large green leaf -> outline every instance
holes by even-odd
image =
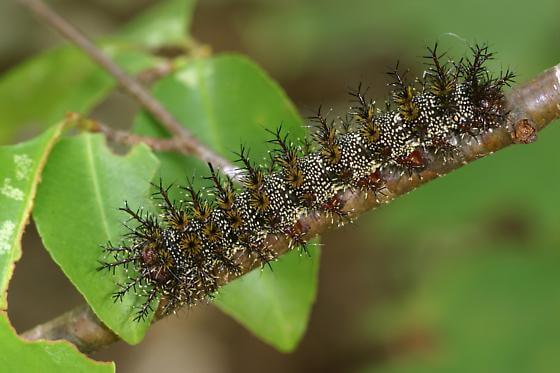
[[[239,149],[240,144],[245,144],[250,149],[252,159],[258,161],[266,160],[268,148],[266,141],[270,136],[264,128],[274,129],[281,124],[293,139],[305,135],[301,119],[292,104],[281,89],[260,69],[246,58],[235,55],[225,55],[209,59],[191,60],[175,73],[158,82],[154,88],[154,95],[203,142],[227,158],[237,159],[233,152]],[[247,277],[234,282],[219,299],[218,306],[235,317],[257,335],[282,350],[292,349],[303,333],[316,288],[315,274],[320,256],[317,250],[312,257],[281,260],[273,265],[274,274],[255,272]],[[180,182],[193,175],[201,176],[207,174],[207,166],[196,160],[174,154],[158,154],[162,163],[161,172],[165,182]],[[150,116],[143,113],[136,122],[136,132],[155,136],[165,136],[164,132]],[[245,302],[237,300],[232,294],[252,294],[250,305],[260,315],[274,307],[277,317],[265,324],[260,318],[250,317]],[[279,293],[290,294],[290,300],[285,309],[278,309],[278,305],[286,301],[278,296]],[[284,312],[291,307],[299,312]]]
[[[244,325],[255,334],[283,352],[289,352],[293,350],[305,332],[311,308],[316,296],[318,269],[318,262],[320,250],[318,246],[309,248],[310,256],[300,254],[297,249],[281,257],[277,263],[273,264],[273,270],[266,268],[255,270],[237,280],[232,282],[220,289],[214,303],[226,313]]]
[[[116,288],[115,281],[123,281],[125,274],[121,272],[115,277],[108,273],[96,271],[103,256],[101,246],[110,240],[120,242],[124,229],[122,223],[126,216],[117,209],[127,200],[134,206],[146,206],[150,185],[158,166],[158,161],[145,146],[136,146],[125,158],[112,154],[101,136],[85,134],[61,141],[54,149],[43,173],[43,180],[37,194],[36,206],[33,213],[39,233],[45,246],[55,261],[86,299],[98,317],[119,336],[130,344],[140,342],[150,322],[134,323],[135,307],[140,301],[133,293],[124,298],[123,302],[114,304],[111,296]]]
[[[64,124],[59,124],[49,129],[43,134],[32,140],[17,145],[0,147],[0,277],[0,310],[7,308],[6,293],[7,287],[13,271],[14,262],[21,257],[21,238],[31,210],[37,186],[41,179],[41,173],[46,160],[53,145],[58,140]]]
[[[65,341],[46,341],[30,342],[20,339],[10,325],[4,312],[0,312],[0,364],[2,372],[20,372],[25,373],[40,372],[44,373],[75,372],[91,373],[96,372],[110,373],[115,371],[114,363],[103,363],[92,360],[83,355],[72,345]]]

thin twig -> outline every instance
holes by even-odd
[[[125,91],[140,103],[140,105],[168,130],[172,136],[180,141],[183,147],[190,154],[206,162],[210,162],[217,168],[221,169],[224,173],[236,177],[235,167],[228,161],[201,143],[191,132],[181,125],[179,121],[137,81],[123,70],[109,58],[82,33],[40,0],[17,0],[40,19],[53,28],[83,51],[94,61],[114,78]]]
[[[78,123],[78,127],[89,132],[96,132],[101,133],[110,141],[124,145],[131,146],[144,143],[149,146],[152,150],[159,151],[168,151],[188,155],[189,151],[179,139],[175,138],[166,139],[147,136],[138,135],[125,131],[115,129],[96,120],[83,118],[78,113],[71,113],[67,115],[72,116],[72,120]]]
[[[488,132],[471,141],[466,139],[460,143],[458,147],[461,157],[445,160],[436,158],[422,171],[414,175],[392,174],[388,171],[382,176],[386,183],[382,194],[376,195],[358,190],[347,190],[338,195],[343,211],[348,212],[350,218],[355,219],[365,212],[407,193],[422,184],[446,174],[464,165],[514,143],[526,143],[535,139],[535,133],[542,129],[552,121],[560,117],[560,64],[535,78],[534,80],[516,88],[509,93],[508,102],[511,112],[507,122],[501,127]],[[119,339],[98,319],[88,307],[83,306],[24,333],[23,337],[30,339],[65,339],[71,341],[83,352],[92,352]],[[331,228],[335,227],[344,222],[331,214],[315,211],[303,217],[297,223],[307,239]],[[289,241],[282,235],[271,235],[266,238],[270,248],[280,255],[289,250]],[[242,273],[247,273],[260,264],[248,255],[242,263]],[[232,281],[233,277],[223,273],[220,278],[220,285]],[[158,314],[156,318],[162,317]]]

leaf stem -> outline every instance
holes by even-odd
[[[79,113],[70,113],[68,116],[69,120],[77,122],[77,127],[90,132],[96,132],[101,133],[109,140],[116,143],[124,145],[131,146],[143,143],[147,145],[152,149],[156,151],[168,151],[187,155],[191,154],[189,150],[185,145],[185,143],[176,138],[167,139],[133,134],[127,131],[119,130],[113,128],[96,120],[81,117]]]

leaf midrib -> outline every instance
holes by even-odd
[[[101,194],[101,190],[98,181],[98,174],[95,168],[95,162],[93,154],[91,141],[91,137],[85,137],[86,146],[85,147],[86,158],[88,166],[92,179],[92,184],[95,201],[105,233],[108,240],[110,237],[110,232],[108,224],[108,219],[105,211],[103,208],[103,200]]]

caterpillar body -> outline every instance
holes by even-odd
[[[377,193],[383,189],[382,170],[390,168],[404,172],[415,172],[426,166],[429,157],[441,153],[446,157],[458,156],[454,151],[459,140],[467,136],[475,137],[504,123],[507,112],[502,89],[512,81],[514,74],[507,70],[494,77],[488,71],[484,64],[494,56],[484,44],[471,47],[471,55],[457,62],[443,61],[435,44],[426,57],[428,67],[423,76],[410,82],[396,69],[392,73],[392,91],[384,109],[377,108],[375,102],[367,98],[360,88],[350,93],[354,102],[344,120],[332,120],[318,112],[311,120],[315,129],[309,141],[296,145],[279,129],[271,133],[273,146],[270,165],[266,168],[253,164],[243,146],[239,154],[242,187],[237,188],[231,179],[219,175],[211,166],[208,178],[213,184],[212,193],[203,193],[190,186],[183,187],[188,198],[186,202],[171,201],[167,188],[160,181],[155,198],[159,201],[160,213],[155,215],[126,206],[121,209],[129,214],[134,224],[121,245],[106,244],[102,268],[114,271],[119,267],[132,268],[126,282],[121,284],[113,297],[117,301],[133,290],[145,300],[135,315],[137,320],[145,318],[160,297],[165,298],[164,313],[172,312],[184,305],[191,305],[208,298],[218,290],[218,273],[240,274],[239,259],[249,254],[265,265],[276,258],[276,253],[265,244],[267,234],[284,234],[294,247],[305,247],[305,241],[297,227],[298,218],[314,210],[325,211],[345,217],[336,195],[346,188],[358,188]]]

